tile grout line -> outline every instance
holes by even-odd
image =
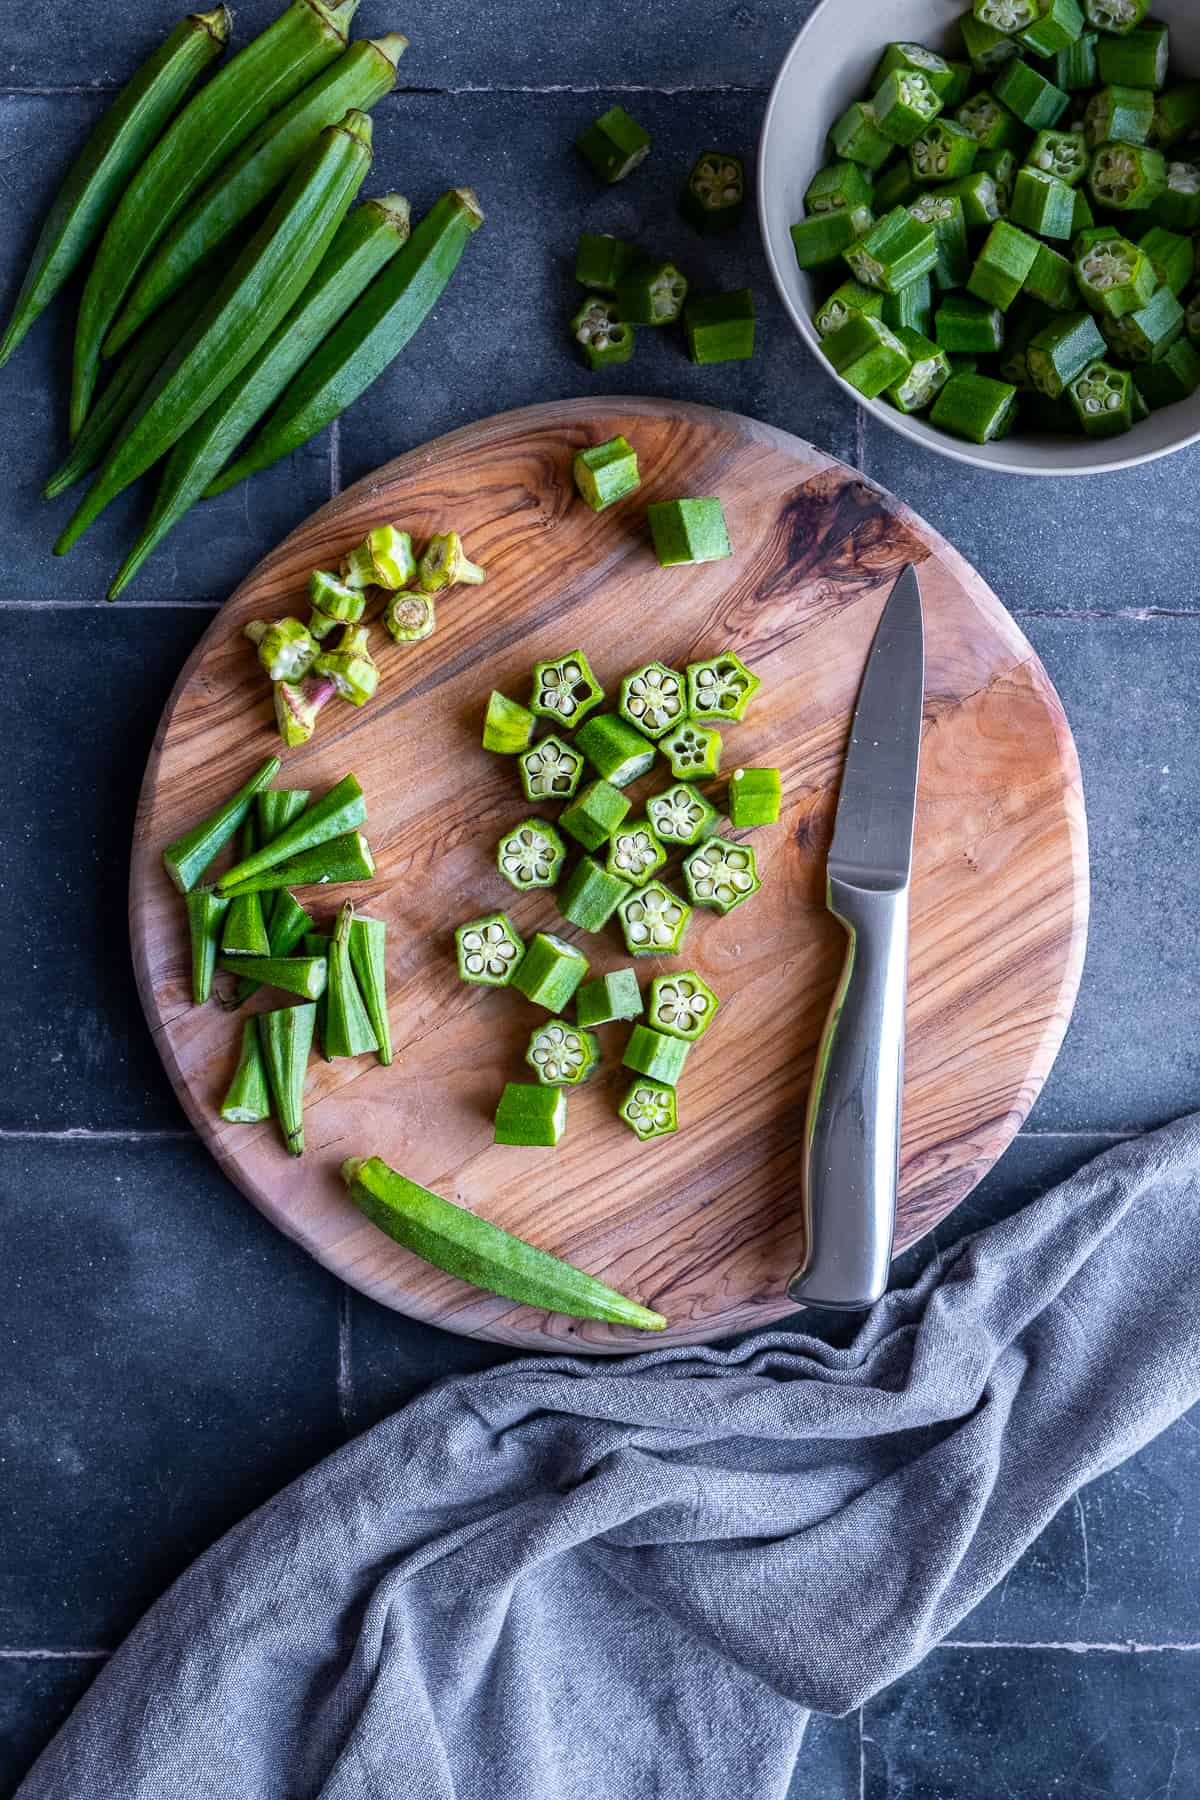
[[[12,1647],[0,1647],[0,1661],[51,1661],[106,1660],[113,1654],[109,1649],[27,1649]]]
[[[208,612],[218,611],[224,602],[201,600],[165,600],[157,601],[121,600],[117,606],[106,600],[74,600],[40,599],[26,601],[0,600],[0,610],[78,610],[91,609],[116,614],[129,610],[149,610],[155,612],[170,610],[194,610]]]
[[[340,417],[335,417],[330,424],[329,443],[329,473],[330,499],[336,498],[342,490],[341,444]]]
[[[711,83],[666,85],[615,82],[610,84],[551,83],[547,84],[469,84],[453,87],[418,85],[397,86],[388,97],[401,100],[405,97],[459,98],[467,96],[543,96],[609,94],[637,94],[667,97],[682,97],[694,95],[768,95],[770,84]],[[121,92],[120,84],[67,84],[59,86],[0,85],[0,97],[103,97]]]
[[[948,1638],[934,1648],[961,1651],[1035,1651],[1084,1655],[1097,1653],[1134,1655],[1153,1654],[1200,1654],[1200,1643],[1188,1642],[1144,1643],[1133,1640],[1088,1642],[1078,1641],[1035,1641],[1027,1643],[1011,1640],[957,1640]]]
[[[864,1707],[860,1706],[858,1710],[859,1768],[859,1800],[865,1800],[866,1793],[865,1772],[865,1742]]]

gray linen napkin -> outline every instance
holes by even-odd
[[[811,1710],[849,1711],[912,1666],[995,1584],[1069,1496],[1163,1430],[1200,1392],[1200,1115],[1115,1149],[1026,1209],[942,1254],[909,1289],[888,1294],[845,1350],[799,1334],[761,1334],[733,1351],[664,1350],[614,1365],[561,1358],[526,1361],[439,1385],[299,1480],[203,1556],[134,1631],[20,1789],[19,1800],[495,1800],[592,1800],[613,1793],[639,1800],[783,1800]]]

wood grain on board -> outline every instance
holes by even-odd
[[[984,582],[927,525],[860,475],[798,439],[738,416],[657,399],[554,403],[481,422],[400,458],[331,502],[263,561],[218,615],[181,674],[155,740],[139,808],[131,873],[131,932],[140,994],[170,1076],[190,1117],[231,1178],[268,1217],[348,1282],[381,1302],[448,1329],[525,1347],[610,1353],[655,1343],[711,1340],[791,1313],[784,1285],[803,1255],[797,1188],[808,1071],[843,955],[843,935],[823,907],[824,866],[850,718],[866,654],[891,582],[909,560],[919,565],[926,614],[927,688],[912,897],[912,941],[898,1246],[925,1234],[981,1179],[1022,1123],[1048,1072],[1069,1021],[1085,949],[1088,888],[1086,833],[1077,756],[1059,700],[1031,647]],[[465,919],[505,906],[523,935],[548,928],[580,941],[597,974],[629,963],[616,929],[590,937],[562,924],[551,893],[518,896],[495,871],[494,842],[527,813],[513,763],[479,748],[482,709],[492,687],[524,700],[532,663],[581,647],[611,694],[627,671],[655,656],[676,665],[732,647],[764,682],[745,722],[726,732],[724,766],[779,764],[785,789],[782,822],[753,833],[764,889],[727,919],[697,911],[681,959],[640,964],[645,982],[664,966],[697,968],[723,1002],[679,1085],[680,1133],[641,1145],[618,1119],[624,1026],[602,1027],[603,1069],[569,1100],[569,1129],[555,1152],[494,1147],[490,1120],[503,1082],[523,1078],[527,1034],[545,1016],[515,993],[461,986],[456,978],[452,929]],[[345,892],[386,921],[395,1063],[313,1061],[308,1078],[305,1157],[289,1159],[271,1127],[226,1126],[216,1111],[237,1057],[240,1020],[217,1005],[191,1007],[185,910],[160,867],[161,847],[233,789],[274,746],[270,693],[241,630],[249,618],[304,611],[305,581],[381,521],[397,521],[418,539],[456,527],[489,579],[441,598],[435,637],[403,648],[373,631],[381,689],[363,710],[334,702],[308,747],[285,753],[280,785],[322,790],[353,769],[366,791],[377,880]],[[425,1265],[368,1224],[347,1201],[337,1170],[347,1155],[372,1155],[669,1315],[671,1329],[657,1338],[544,1314],[480,1293]],[[689,494],[720,495],[736,551],[731,561],[660,569],[645,531],[646,502]],[[643,489],[600,516],[574,498],[571,455],[620,431],[639,449]],[[324,923],[346,894],[311,890],[300,895]],[[667,779],[664,764],[631,792],[639,799]]]

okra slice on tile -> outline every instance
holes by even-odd
[[[970,132],[952,120],[938,119],[925,129],[908,148],[909,165],[914,179],[921,183],[941,183],[961,179],[973,171],[980,147],[977,140]]]
[[[628,1088],[619,1109],[619,1116],[642,1141],[674,1133],[678,1128],[677,1104],[674,1088],[663,1082],[640,1076]]]
[[[564,800],[572,798],[576,792],[582,775],[584,760],[581,753],[553,733],[518,753],[518,765],[523,791],[529,801],[536,804],[551,800]]]
[[[1015,420],[1018,390],[1015,385],[980,374],[963,372],[955,374],[943,388],[934,403],[929,419],[935,426],[978,443],[985,443],[1005,435]]]
[[[576,148],[600,178],[610,184],[621,181],[643,162],[649,153],[651,141],[649,134],[618,104],[604,112],[576,138]]]
[[[1095,151],[1088,174],[1088,189],[1096,206],[1122,211],[1146,211],[1166,192],[1168,181],[1166,160],[1160,151],[1142,144],[1104,143]]]
[[[560,1018],[555,1018],[533,1029],[524,1059],[533,1070],[538,1084],[549,1087],[576,1086],[586,1080],[593,1071],[599,1059],[599,1043],[593,1034]]]
[[[950,293],[943,296],[937,309],[934,322],[936,343],[949,354],[988,355],[998,353],[1004,344],[1005,330],[1004,315],[998,307],[966,293]]]
[[[844,252],[844,259],[855,278],[867,286],[879,288],[888,294],[897,292],[910,282],[934,269],[938,258],[937,240],[932,227],[924,221],[913,217],[908,208],[898,207],[878,221],[868,233]]]
[[[1146,306],[1115,319],[1103,318],[1101,328],[1112,355],[1124,363],[1154,362],[1160,359],[1185,332],[1185,313],[1180,301],[1169,288],[1161,285]]]
[[[1181,296],[1192,281],[1196,265],[1194,245],[1189,238],[1155,224],[1139,239],[1139,248],[1150,258],[1158,281],[1169,288],[1177,296]]]
[[[510,984],[525,952],[524,943],[504,912],[498,912],[470,921],[457,928],[455,935],[458,974],[463,982],[501,988]]]
[[[672,323],[679,318],[688,290],[687,280],[671,261],[640,257],[620,278],[615,291],[615,299],[620,319],[635,325],[660,326]]]
[[[633,955],[673,955],[679,951],[691,916],[691,907],[656,880],[633,892],[619,903],[617,911],[628,950]]]
[[[967,286],[970,294],[1006,312],[1022,290],[1036,260],[1039,247],[1037,240],[1008,221],[1000,220],[992,227],[971,271]]]
[[[1091,314],[1081,312],[1067,316],[1046,326],[1031,339],[1026,352],[1026,363],[1030,380],[1038,391],[1053,399],[1059,398],[1073,379],[1094,361],[1104,356],[1104,338]]]
[[[870,207],[859,207],[851,210],[816,213],[797,222],[789,230],[798,267],[806,270],[832,268],[847,250],[873,229],[876,219]]]
[[[939,287],[944,290],[962,286],[967,277],[971,262],[965,215],[961,197],[935,190],[920,196],[908,209],[916,219],[931,226],[934,232],[937,246],[937,259],[932,273]]]
[[[873,172],[881,168],[893,153],[895,145],[881,132],[871,103],[856,101],[835,121],[829,132],[830,149],[835,157],[851,161]]]
[[[575,454],[573,460],[573,479],[579,495],[593,511],[601,512],[640,486],[640,476],[637,453],[622,434],[600,444],[589,446]]]
[[[1078,132],[1055,130],[1042,130],[1037,133],[1026,160],[1028,166],[1075,187],[1085,178],[1090,164],[1090,154],[1084,135]]]
[[[683,323],[685,339],[692,363],[702,365],[749,359],[753,354],[755,342],[755,310],[752,292],[749,288],[687,300],[684,308]]]
[[[1200,387],[1200,353],[1192,340],[1184,338],[1177,341],[1158,362],[1139,364],[1133,372],[1135,387],[1150,410],[1154,411],[1188,398]]]
[[[405,590],[389,595],[382,617],[384,628],[396,643],[403,644],[423,641],[432,635],[436,627],[436,609],[432,595],[414,590]]]
[[[539,1084],[509,1083],[504,1088],[494,1119],[494,1142],[499,1145],[530,1147],[555,1147],[561,1139],[567,1123],[567,1100],[561,1087],[546,1087]]]
[[[716,497],[695,497],[650,503],[646,510],[657,560],[664,567],[718,560],[731,556],[732,550],[720,499]]]
[[[564,809],[558,820],[560,826],[588,850],[596,850],[606,842],[631,809],[631,802],[616,785],[601,779],[589,783],[571,804]]]
[[[1084,301],[1089,308],[1110,318],[1118,318],[1147,304],[1157,285],[1153,263],[1143,251],[1119,233],[1102,228],[1093,228],[1075,240],[1075,278]]]
[[[618,789],[626,787],[654,765],[655,745],[617,714],[605,713],[586,720],[577,733],[575,742],[602,780]]]
[[[554,826],[539,819],[531,818],[512,828],[501,836],[497,846],[496,861],[499,872],[519,891],[551,887],[556,884],[566,858],[566,847]]]
[[[743,213],[746,196],[745,172],[740,158],[722,151],[705,151],[698,157],[689,174],[680,198],[680,208],[684,216],[695,229],[705,235],[723,233],[736,228]]]
[[[813,313],[814,324],[821,337],[828,336],[845,324],[852,314],[865,314],[871,316],[881,316],[885,298],[881,291],[867,287],[851,278],[841,283]]]
[[[636,971],[631,968],[622,968],[587,982],[578,989],[575,998],[576,1018],[581,1027],[588,1028],[608,1023],[633,1019],[643,1013],[644,1005]]]
[[[559,911],[567,921],[586,931],[598,932],[609,922],[620,902],[631,890],[631,883],[601,867],[590,857],[585,855],[562,885],[558,895]]]
[[[718,829],[720,815],[702,793],[686,781],[679,781],[663,793],[651,797],[647,802],[647,816],[664,844],[691,847]]]
[[[676,1085],[683,1072],[690,1050],[690,1044],[679,1037],[673,1037],[642,1024],[634,1024],[622,1060],[623,1066],[672,1088]]]
[[[1097,47],[1099,76],[1102,82],[1139,88],[1160,89],[1165,85],[1169,61],[1169,33],[1167,25],[1147,19],[1123,35],[1102,35]]]
[[[667,759],[673,776],[679,780],[699,780],[714,776],[719,772],[722,749],[722,741],[719,731],[688,719],[659,740],[659,748]]]
[[[1131,87],[1110,85],[1103,88],[1090,99],[1084,115],[1085,138],[1088,145],[1094,149],[1106,143],[1121,142],[1132,145],[1147,144],[1153,126],[1155,98],[1151,92]]]
[[[695,1041],[704,1034],[712,1023],[720,1003],[715,993],[694,970],[656,978],[651,984],[647,1016],[650,1026],[659,1032],[689,1042]]]
[[[1057,125],[1070,105],[1070,96],[1026,61],[1017,59],[1005,64],[997,73],[993,83],[993,93],[1023,124],[1033,130],[1048,129]]]
[[[659,662],[650,662],[637,669],[624,679],[621,686],[618,710],[621,716],[646,738],[658,739],[685,716],[687,709],[685,676]]]
[[[761,684],[760,678],[732,651],[725,651],[714,657],[688,664],[686,670],[688,711],[692,722],[718,725],[741,721]]]
[[[537,933],[529,945],[512,978],[511,984],[529,1000],[554,1014],[560,1014],[569,1003],[588,972],[588,960],[578,949],[551,933]]]
[[[606,869],[609,873],[636,887],[644,886],[663,866],[667,859],[666,851],[649,820],[626,822],[617,828],[609,841]]]
[[[906,148],[943,109],[942,99],[923,73],[915,70],[894,69],[884,80],[872,97],[872,105],[878,129],[896,145]]]
[[[485,715],[482,739],[483,748],[499,754],[517,755],[531,745],[537,724],[535,713],[494,689],[489,698]]]
[[[533,688],[530,709],[536,716],[551,719],[566,729],[574,729],[604,700],[604,691],[590,669],[587,657],[582,650],[575,650],[553,661],[536,663],[533,670]]]
[[[691,851],[683,863],[684,878],[692,903],[726,915],[761,890],[761,882],[758,876],[754,848],[748,843],[736,843],[720,837],[711,837]]]
[[[1025,167],[1019,170],[1015,180],[1009,205],[1008,217],[1012,224],[1040,236],[1064,240],[1071,238],[1075,203],[1074,190],[1066,183],[1038,169]]]
[[[1172,160],[1167,166],[1167,186],[1153,204],[1151,215],[1155,222],[1175,231],[1194,233],[1200,230],[1200,161]]]
[[[622,275],[639,254],[635,246],[610,234],[582,233],[576,252],[575,279],[584,288],[611,293]]]
[[[736,768],[729,780],[728,807],[731,824],[736,828],[756,827],[777,822],[780,815],[782,796],[781,774],[779,768]]]
[[[573,340],[592,370],[626,363],[632,358],[634,344],[633,325],[623,320],[615,300],[594,294],[572,318],[570,327]]]
[[[1131,429],[1134,423],[1134,387],[1131,373],[1099,359],[1090,365],[1071,382],[1067,391],[1082,430],[1090,437],[1105,437],[1122,434]]]

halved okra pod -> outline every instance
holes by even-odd
[[[678,1129],[677,1106],[674,1088],[665,1083],[641,1076],[630,1085],[619,1109],[619,1116],[642,1141],[673,1133]]]
[[[599,1059],[599,1042],[592,1033],[575,1026],[560,1018],[555,1018],[533,1029],[524,1059],[533,1070],[539,1084],[548,1087],[576,1086],[585,1081],[593,1071]]]
[[[705,496],[654,502],[647,506],[647,518],[656,555],[661,566],[675,566],[723,559],[733,555],[720,498]]]
[[[530,710],[534,715],[551,719],[566,729],[574,729],[604,700],[604,691],[593,674],[584,651],[576,650],[555,660],[535,664],[532,677],[533,685]]]
[[[239,1060],[235,1072],[220,1108],[221,1117],[228,1122],[245,1123],[262,1122],[270,1117],[271,1107],[266,1066],[261,1049],[257,1018],[251,1017],[244,1024]]]
[[[689,853],[683,864],[684,879],[692,902],[725,915],[757,893],[762,885],[757,873],[755,851],[749,843],[737,843],[715,836],[706,840]]]
[[[680,199],[680,208],[688,222],[703,234],[721,233],[735,229],[745,208],[746,187],[743,164],[737,156],[717,151],[706,151],[699,156],[691,169]]]
[[[112,355],[168,299],[271,197],[315,143],[321,131],[337,124],[351,108],[367,112],[395,86],[398,60],[408,45],[402,34],[352,43],[334,63],[263,124],[174,222],[141,272],[105,342],[104,355]]]
[[[576,140],[576,148],[601,179],[611,184],[622,180],[644,161],[649,152],[651,140],[649,134],[618,104],[604,113],[583,131]]]
[[[688,1042],[694,1042],[710,1028],[720,1003],[715,993],[697,973],[691,970],[656,978],[651,984],[647,1016],[650,1025],[658,1032]]]
[[[208,12],[188,14],[173,30],[107,108],[76,159],[46,217],[0,346],[0,366],[6,363],[38,317],[74,272],[118,205],[123,192],[191,88],[209,64],[224,52],[231,27],[231,13],[224,4]]]
[[[586,720],[576,734],[575,743],[603,780],[615,788],[623,788],[648,771],[654,765],[655,745],[617,714],[603,713]]]
[[[553,825],[532,817],[502,835],[497,845],[496,860],[498,870],[512,886],[523,892],[556,885],[566,858],[566,847]]]
[[[281,107],[343,50],[358,0],[294,0],[282,15],[214,77],[174,120],[129,183],[105,231],[84,290],[77,327],[71,402],[71,433],[77,436],[89,408],[99,366],[101,345],[125,297],[154,248],[189,201],[267,117]]]
[[[457,965],[460,979],[467,983],[496,987],[509,986],[525,952],[525,945],[506,915],[500,912],[469,921],[455,931]]]
[[[239,829],[259,792],[266,788],[279,772],[281,765],[277,757],[272,756],[262,763],[245,785],[206,818],[168,846],[163,853],[163,863],[168,875],[178,890],[185,894],[196,885],[204,871]]]
[[[619,712],[624,719],[647,738],[657,739],[685,716],[687,711],[685,677],[660,662],[652,662],[642,666],[624,679],[620,691]]]
[[[194,887],[186,895],[190,948],[192,996],[195,1005],[204,1005],[210,996],[224,917],[230,905],[229,900],[219,895],[210,887]]]
[[[698,790],[685,781],[680,781],[661,794],[652,796],[647,800],[647,816],[662,841],[667,844],[691,847],[716,830],[719,822],[719,813]]]
[[[553,934],[539,932],[533,937],[511,978],[511,984],[530,1001],[555,1014],[562,1013],[588,972],[588,960],[579,950]]]
[[[303,1119],[303,1099],[305,1078],[316,1025],[317,1006],[309,1003],[262,1014],[259,1018],[260,1039],[275,1111],[289,1155],[301,1155],[304,1148]]]
[[[591,857],[584,855],[560,890],[558,900],[560,913],[569,922],[586,931],[598,932],[608,923],[620,902],[632,890],[630,881],[602,868]]]
[[[635,1018],[645,1009],[635,969],[622,968],[583,984],[577,991],[575,998],[576,1016],[580,1025],[585,1028]]]
[[[635,956],[651,955],[666,956],[679,952],[691,917],[691,907],[656,880],[624,898],[618,905],[617,913],[629,952]]]
[[[590,446],[576,453],[572,465],[574,482],[579,495],[593,511],[601,512],[641,485],[637,454],[624,436],[619,435],[600,444]]]

